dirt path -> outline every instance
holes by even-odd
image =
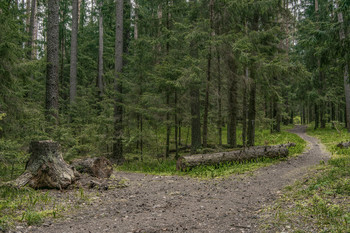
[[[309,142],[309,149],[300,156],[256,171],[253,176],[240,176],[234,175],[228,178],[203,181],[191,178],[172,176],[157,176],[140,174],[122,173],[116,175],[128,178],[130,185],[126,188],[103,192],[100,196],[101,202],[96,202],[89,208],[82,208],[78,215],[53,223],[47,223],[40,227],[33,227],[24,231],[31,232],[216,232],[258,232],[259,210],[273,202],[282,188],[305,175],[309,167],[318,164],[322,160],[326,160],[330,157],[318,140],[305,134],[305,127],[299,126],[291,131]]]

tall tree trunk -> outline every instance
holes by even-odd
[[[79,1],[78,6],[78,27],[80,31],[83,31],[84,27],[85,17],[86,12],[85,11],[85,0],[77,0]]]
[[[64,82],[64,60],[66,52],[65,44],[66,36],[65,20],[66,14],[66,2],[64,5],[64,9],[60,9],[62,17],[60,20],[61,20],[61,29],[60,48],[61,53],[60,70],[60,85],[63,86]]]
[[[209,102],[209,92],[211,76],[211,64],[212,54],[211,41],[213,29],[213,12],[214,0],[210,0],[209,7],[210,18],[209,43],[208,55],[207,64],[207,73],[206,88],[205,103],[204,107],[203,124],[203,148],[207,147],[208,131],[208,122]]]
[[[220,54],[218,50],[217,52],[217,57],[218,81],[218,121],[217,125],[218,129],[219,143],[220,147],[222,144],[222,126],[223,122],[222,117],[222,93],[221,89],[222,89],[221,67]]]
[[[99,95],[101,98],[104,92],[103,77],[103,53],[104,49],[103,36],[103,14],[102,10],[103,4],[103,0],[100,0],[99,7],[99,42],[98,61],[98,85]]]
[[[167,158],[169,157],[170,145],[170,135],[171,131],[170,118],[170,114],[169,109],[166,114],[166,150],[165,157]],[[170,108],[170,96],[169,91],[167,91],[166,96],[166,103],[169,108]]]
[[[36,0],[32,0],[31,5],[30,17],[29,34],[28,49],[29,47],[28,54],[28,58],[32,60],[35,59],[36,55],[35,49],[34,49],[37,31],[37,23],[36,16],[37,6],[37,2]]]
[[[229,73],[230,77],[229,80],[228,99],[229,119],[229,124],[228,131],[230,136],[228,142],[229,145],[234,148],[237,147],[237,132],[236,128],[237,124],[237,86],[236,69],[236,65],[233,56],[234,55],[230,55],[227,60],[228,61],[228,65],[231,72]]]
[[[201,84],[194,80],[191,83],[190,90],[190,94],[191,116],[191,154],[196,153],[197,149],[201,148],[201,133],[200,110],[200,90],[199,92],[200,85]],[[197,59],[198,59],[198,47],[195,40],[192,40],[190,46],[190,54],[192,58]],[[190,3],[189,7],[197,7],[197,1],[193,0],[190,0],[189,3]],[[193,17],[192,21],[195,22],[197,21],[197,15],[195,14],[191,16]],[[200,74],[196,73],[194,73],[198,76]],[[186,146],[187,144],[187,138],[186,140]]]
[[[31,0],[26,0],[26,32],[29,33],[30,28],[30,24],[31,12],[30,14],[31,6]]]
[[[33,46],[34,48],[35,34],[36,14],[37,6],[37,2],[36,0],[32,0],[31,3],[30,23],[29,28],[29,37],[28,46],[29,50],[28,51],[27,57],[32,60],[34,59],[34,51]]]
[[[274,120],[273,131],[276,132],[280,132],[280,125],[281,121],[279,105],[278,101],[278,97],[276,94],[273,98],[273,116]]]
[[[175,159],[178,159],[179,158],[178,149],[178,131],[179,129],[178,124],[178,120],[177,107],[178,97],[177,90],[175,89],[174,108],[174,113],[175,129],[175,136],[174,134],[175,140]]]
[[[182,120],[179,120],[178,127],[179,131],[178,129],[179,132],[178,135],[178,145],[180,145],[181,147],[182,143]]]
[[[250,146],[254,146],[255,142],[255,121],[256,111],[255,107],[256,95],[256,87],[255,80],[252,80],[251,87],[250,85],[249,101],[248,118],[247,137],[247,145]]]
[[[48,9],[47,44],[47,67],[46,90],[46,116],[49,121],[53,118],[56,125],[58,124],[59,98],[59,72],[58,74],[59,68],[59,0],[48,0]]]
[[[199,90],[199,86],[195,85],[191,87],[190,95],[191,101],[191,153],[195,153],[201,146],[201,135],[200,114],[200,109]]]
[[[135,3],[134,12],[135,16],[134,21],[134,39],[137,40],[138,40],[138,19],[139,21],[138,12],[138,6],[136,2]]]
[[[123,58],[123,8],[124,4],[123,0],[117,0],[116,5],[116,28],[115,51],[115,82],[116,98],[114,106],[114,116],[115,120],[114,127],[114,136],[113,153],[113,157],[116,162],[120,164],[124,162],[122,136],[123,138],[123,109],[122,102],[123,104],[122,93],[122,80]]]
[[[318,105],[317,102],[314,106],[315,112],[315,124],[314,129],[318,129],[319,127],[319,112]]]
[[[143,161],[143,114],[139,112],[138,117],[139,136],[139,140],[137,142],[137,148],[140,146],[141,161]],[[136,2],[135,1],[134,10],[135,15],[134,22],[134,40],[137,41],[138,39],[138,6]],[[142,99],[143,91],[143,78],[141,73],[139,88],[140,86],[140,96]]]
[[[243,147],[246,147],[247,143],[247,106],[247,84],[249,76],[249,71],[247,67],[245,70],[245,76],[243,84],[243,91],[242,116],[242,139]]]
[[[91,0],[91,7],[90,18],[90,22],[93,23],[94,19],[95,11],[95,7],[94,6],[95,0]]]
[[[332,101],[331,104],[331,121],[335,121],[336,119],[335,109],[335,105]]]
[[[70,104],[74,103],[77,93],[77,48],[78,22],[78,5],[79,1],[77,0],[73,0],[72,3],[72,23],[71,40],[71,44],[70,65]]]
[[[346,59],[344,69],[344,83],[345,99],[346,111],[346,115],[347,129],[349,133],[350,131],[350,90],[349,71],[349,63]],[[341,11],[339,11],[338,16],[338,24],[339,22],[341,27],[339,32],[340,40],[345,50],[345,44],[344,42],[346,38],[345,30],[344,25],[343,15]],[[338,8],[338,6],[336,3],[336,7]]]
[[[249,97],[248,121],[247,136],[247,145],[250,146],[254,146],[255,142],[255,129],[256,109],[256,72],[257,74],[256,65],[252,63],[251,70],[251,81]],[[255,10],[252,22],[252,30],[257,32],[259,29],[259,15],[258,10]],[[255,55],[255,52],[253,52],[253,55]]]
[[[169,157],[170,143],[171,125],[170,122],[170,113],[171,112],[167,111],[166,118],[166,128],[167,126],[166,135],[166,158],[168,158]],[[167,1],[167,4],[166,11],[167,9],[166,25],[167,30],[170,31],[170,24],[171,14],[169,9],[170,3],[171,2]],[[168,88],[166,95],[167,106],[169,109],[171,108],[170,103],[170,88]],[[169,56],[170,49],[169,36],[168,34],[167,39],[168,39],[166,43],[166,55]]]

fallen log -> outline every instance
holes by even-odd
[[[15,187],[20,188],[27,185],[32,188],[37,189],[43,188],[64,189],[70,185],[76,180],[79,175],[76,171],[69,166],[64,160],[62,156],[61,149],[59,143],[48,140],[46,141],[35,141],[31,142],[29,151],[31,155],[26,165],[26,169],[24,173],[15,180],[7,183],[7,184]]]
[[[337,143],[337,147],[342,148],[340,149],[345,149],[350,147],[350,142],[342,142],[338,144]]]
[[[201,165],[213,165],[225,162],[237,161],[240,162],[254,159],[264,157],[268,158],[283,157],[287,157],[289,152],[288,148],[297,145],[294,143],[290,143],[286,144],[271,146],[258,146],[246,148],[246,149],[227,152],[223,152],[210,154],[199,154],[180,157],[177,162],[176,168],[183,171]]]
[[[75,160],[71,165],[73,167],[79,172],[82,173],[86,173],[92,176],[99,178],[108,178],[112,175],[113,169],[112,163],[106,158],[104,157],[96,157],[92,158],[88,158]]]

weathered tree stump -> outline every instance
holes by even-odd
[[[30,158],[26,165],[26,171],[19,177],[15,180],[9,183],[19,188],[27,185],[35,189],[45,188],[64,189],[71,185],[76,179],[79,174],[73,170],[64,160],[62,156],[61,149],[59,143],[49,140],[45,141],[35,141],[31,142],[29,151],[31,154]]]
[[[350,147],[350,142],[342,142],[338,144],[337,143],[337,147],[342,148],[340,149],[345,149]]]
[[[185,156],[179,158],[176,165],[177,169],[182,171],[201,165],[213,165],[225,162],[237,161],[240,162],[254,159],[262,157],[270,158],[281,157],[287,157],[289,152],[288,148],[296,145],[293,143],[289,143],[285,144],[273,146],[262,146],[250,147],[243,150],[238,150],[234,151],[217,153],[209,154],[201,154]]]
[[[113,169],[112,163],[106,158],[104,157],[96,157],[94,158],[88,158],[75,160],[71,165],[79,172],[82,173],[86,173],[92,176],[100,178],[108,178],[112,175]]]

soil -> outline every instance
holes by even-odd
[[[291,131],[301,137],[309,143],[307,150],[298,157],[294,157],[271,166],[259,169],[251,174],[241,175],[234,175],[230,177],[210,180],[205,180],[174,176],[161,176],[119,172],[114,175],[128,182],[128,186],[122,189],[115,189],[104,191],[93,191],[96,192],[90,203],[81,203],[82,207],[57,220],[45,222],[42,226],[17,229],[18,232],[126,232],[261,232],[259,225],[259,216],[262,209],[272,204],[278,197],[284,187],[291,184],[310,172],[309,168],[320,163],[321,160],[325,161],[331,156],[325,150],[323,145],[316,139],[306,135],[304,126],[297,126]],[[70,190],[62,194],[68,198]]]

